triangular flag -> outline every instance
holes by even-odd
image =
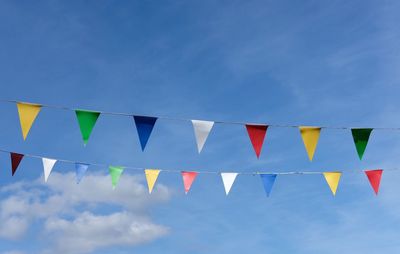
[[[372,187],[376,195],[378,195],[379,188],[382,174],[383,172],[384,171],[379,169],[377,170],[366,170],[364,171],[367,176]]]
[[[266,125],[254,125],[246,124],[246,128],[250,139],[253,146],[255,152],[257,156],[257,158],[259,158],[262,148],[264,140],[267,130],[268,126]]]
[[[120,177],[124,170],[124,168],[122,167],[113,166],[109,166],[109,172],[111,176],[112,180],[112,185],[113,189],[115,189],[117,184],[118,184]]]
[[[89,166],[88,164],[80,163],[75,163],[76,175],[76,176],[77,183],[78,185],[84,176]]]
[[[199,153],[201,152],[203,147],[212,128],[214,124],[214,122],[212,121],[206,121],[196,120],[192,120],[195,136],[197,144],[198,151]]]
[[[228,195],[233,184],[238,174],[239,173],[221,173],[221,175],[225,190],[226,194],[227,195]]]
[[[136,125],[137,130],[141,145],[142,150],[143,152],[150,136],[157,119],[156,117],[138,116],[134,116],[134,120]]]
[[[370,135],[373,129],[371,128],[353,128],[352,130],[351,128],[353,138],[360,160],[362,159],[364,153],[367,146]]]
[[[183,182],[186,195],[189,191],[191,187],[191,186],[195,179],[198,173],[196,172],[191,172],[183,171],[181,172],[183,180]]]
[[[145,169],[145,174],[148,186],[149,193],[151,193],[155,184],[155,183],[157,180],[158,176],[160,172],[160,170],[154,169]]]
[[[304,145],[308,155],[310,161],[314,160],[313,159],[314,153],[317,146],[320,134],[321,128],[319,127],[303,126],[299,126],[299,128]]]
[[[269,197],[271,191],[277,176],[277,174],[260,174],[261,179],[263,183],[263,184],[267,197]]]
[[[89,139],[91,133],[95,125],[97,120],[100,115],[100,112],[89,111],[83,110],[75,110],[80,129],[84,143],[84,145],[86,145]]]
[[[57,161],[58,160],[46,158],[42,158],[43,166],[44,170],[44,174],[45,182],[47,182],[49,176],[54,166]]]
[[[23,154],[15,153],[11,152],[10,154],[11,158],[12,170],[12,176],[14,175],[20,163],[24,156]]]
[[[325,179],[329,186],[331,190],[333,195],[335,196],[340,179],[342,173],[340,172],[324,172],[323,174],[325,178]]]
[[[40,111],[42,106],[37,104],[19,103],[17,103],[17,107],[19,116],[20,123],[23,136],[23,139],[26,140],[27,136],[32,125]]]

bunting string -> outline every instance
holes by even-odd
[[[359,159],[362,160],[368,144],[371,135],[374,128],[364,128],[315,126],[267,124],[254,124],[238,122],[210,121],[158,116],[140,115],[124,113],[76,109],[62,106],[55,106],[43,104],[38,104],[8,100],[0,100],[4,102],[15,103],[17,107],[23,139],[25,141],[33,124],[38,116],[43,107],[74,111],[78,122],[84,145],[86,146],[93,130],[100,115],[103,114],[128,116],[133,119],[136,128],[142,151],[144,151],[158,119],[162,119],[177,120],[191,122],[193,126],[194,135],[196,140],[198,153],[202,151],[204,146],[215,123],[228,124],[239,124],[245,127],[257,158],[260,158],[263,146],[269,127],[296,127],[299,131],[307,154],[310,161],[312,161],[317,147],[322,128],[343,129],[350,129]],[[400,129],[400,128],[375,128],[376,129]],[[17,166],[17,160],[15,156],[14,162]]]
[[[348,170],[338,170],[316,171],[249,171],[240,171],[234,170],[234,172],[243,175],[256,175],[263,174],[286,175],[303,175],[322,174],[328,172],[337,172],[349,174],[355,173],[359,173],[360,169],[350,169]],[[0,148],[0,152],[5,153],[14,153],[23,155],[24,157],[28,157],[42,160],[44,158],[50,158],[59,162],[70,164],[83,164],[96,167],[103,168],[107,168],[114,163],[109,164],[70,160],[31,154],[22,153],[18,153]],[[125,169],[135,170],[140,171],[151,168],[156,168],[162,172],[173,173],[181,173],[183,170],[175,169],[166,169],[155,167],[139,167],[119,165],[121,167]],[[220,174],[226,172],[223,170],[210,170],[184,169],[191,172],[195,172],[201,174]],[[387,168],[383,171],[400,171],[400,168]]]
[[[106,111],[87,109],[67,107],[65,106],[44,104],[38,103],[26,102],[14,100],[8,100],[0,99],[0,102],[18,104],[18,103],[30,105],[38,105],[44,108],[49,108],[62,110],[73,111],[79,111],[79,110],[99,113],[101,114],[108,115],[123,116],[130,117],[135,116],[152,117],[160,119],[179,121],[192,121],[193,119],[186,118],[165,116],[159,115],[151,115],[131,113],[117,112]],[[244,125],[265,125],[270,127],[285,128],[298,128],[304,126],[303,124],[299,125],[291,124],[263,123],[260,122],[256,123],[248,122],[232,121],[210,120],[203,120],[206,121],[213,122],[219,124]],[[310,126],[317,126],[322,129],[336,129],[347,130],[365,128],[370,128],[375,130],[379,130],[400,131],[400,127],[358,127],[340,126],[318,125],[307,125]]]
[[[130,169],[141,170],[145,175],[147,182],[149,194],[151,194],[155,185],[160,172],[180,173],[182,177],[185,193],[186,195],[190,190],[192,185],[199,173],[214,174],[220,174],[224,187],[226,195],[228,195],[234,183],[236,178],[239,174],[248,175],[259,175],[264,187],[265,192],[268,198],[269,197],[276,179],[278,176],[287,175],[296,175],[318,174],[323,176],[330,189],[333,196],[335,196],[339,185],[340,179],[342,175],[343,171],[327,171],[323,172],[307,171],[275,172],[243,172],[205,171],[191,171],[173,170],[153,169],[137,167],[119,166],[108,165],[96,163],[89,163],[77,162],[69,160],[61,159],[48,158],[36,155],[18,153],[0,149],[0,152],[9,153],[11,158],[12,177],[15,174],[21,161],[25,156],[35,158],[41,159],[43,164],[44,176],[44,180],[46,183],[56,163],[59,162],[71,163],[75,164],[76,172],[76,180],[78,185],[86,173],[89,166],[95,166],[108,167],[112,182],[112,189],[115,189],[125,169],[129,168]],[[378,195],[382,174],[384,170],[380,169],[374,169],[372,170],[363,170],[375,194]]]
[[[43,107],[74,111],[78,122],[84,144],[86,145],[100,115],[105,114],[132,117],[135,124],[142,151],[144,151],[156,123],[158,119],[165,119],[192,122],[198,152],[201,152],[215,123],[224,124],[238,124],[245,127],[257,158],[260,156],[265,138],[269,127],[280,127],[297,128],[300,132],[309,160],[312,161],[319,141],[321,129],[350,129],[359,159],[362,160],[373,129],[384,130],[400,130],[400,128],[385,128],[381,127],[373,128],[338,127],[328,126],[313,126],[269,124],[253,124],[241,122],[211,121],[159,116],[140,115],[124,113],[76,109],[63,106],[57,106],[22,102],[11,100],[0,100],[2,102],[15,103],[17,107],[23,139],[26,140],[32,126]],[[264,172],[260,171],[248,172],[200,171],[189,171],[165,169],[152,169],[141,167],[107,165],[105,164],[80,162],[62,159],[49,158],[36,155],[18,153],[1,149],[0,152],[10,153],[12,175],[14,176],[21,162],[25,156],[43,160],[44,179],[46,183],[52,171],[57,162],[61,162],[75,164],[77,184],[82,180],[89,166],[108,167],[112,182],[112,188],[115,189],[125,169],[140,170],[145,173],[149,192],[151,194],[160,172],[181,173],[186,195],[199,174],[219,174],[223,182],[226,195],[228,195],[238,175],[259,175],[262,181],[266,195],[270,195],[277,176],[284,175],[299,175],[318,174],[323,175],[334,197],[336,194],[343,171],[299,171],[277,172]],[[378,193],[383,169],[363,170],[376,196]],[[400,169],[387,169],[391,171]]]

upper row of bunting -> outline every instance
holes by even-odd
[[[23,138],[25,141],[36,118],[41,110],[43,105],[23,102],[16,102]],[[102,112],[96,111],[72,109],[75,111],[84,143],[86,145],[98,118]],[[144,150],[151,134],[158,117],[149,116],[131,115],[134,119],[142,150]],[[298,126],[304,145],[310,161],[312,162],[322,127],[312,126]],[[257,157],[259,158],[262,148],[267,130],[270,125],[258,124],[244,124]],[[192,122],[197,145],[198,152],[200,153],[216,121],[194,120],[189,120]],[[351,128],[351,131],[358,155],[361,160],[365,151],[371,133],[374,128]]]

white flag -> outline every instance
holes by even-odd
[[[238,174],[239,173],[221,173],[221,175],[225,190],[226,194],[227,195],[228,195],[233,184]]]
[[[46,158],[42,158],[43,165],[44,169],[44,172],[45,182],[47,182],[47,180],[54,166],[57,161],[57,160]]]
[[[212,128],[214,124],[214,122],[212,121],[206,121],[196,120],[192,120],[192,122],[196,139],[198,150],[199,154],[200,153],[203,147]]]

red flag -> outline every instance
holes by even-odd
[[[374,190],[376,195],[378,194],[381,178],[383,171],[384,170],[379,169],[377,170],[366,170],[364,171],[368,178],[371,185]]]
[[[11,152],[10,154],[11,156],[12,172],[12,176],[14,175],[21,161],[24,156],[23,154],[15,153]]]
[[[268,125],[254,125],[246,124],[246,128],[250,139],[253,146],[255,152],[257,156],[258,159],[263,145],[263,144],[265,136],[267,131]]]
[[[195,179],[198,173],[196,172],[191,172],[183,171],[181,172],[182,176],[184,185],[185,193],[187,194],[189,191],[191,187],[191,186]]]

